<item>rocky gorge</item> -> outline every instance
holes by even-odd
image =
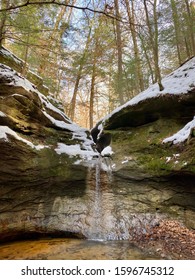
[[[21,74],[8,65],[0,64],[0,172],[0,242],[43,236],[62,237],[73,237],[97,240],[127,240],[143,246],[144,240],[151,240],[153,232],[157,230],[164,221],[174,222],[193,233],[195,229],[195,123],[194,119],[195,111],[195,58],[193,58],[162,80],[165,90],[160,92],[157,85],[152,86],[101,120],[96,126],[99,132],[109,132],[112,136],[111,149],[103,151],[101,155],[97,152],[89,131],[80,127],[74,123],[44,95],[38,90],[37,86],[24,78]],[[194,243],[190,252],[186,257],[193,258],[195,251]]]

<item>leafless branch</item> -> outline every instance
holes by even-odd
[[[43,1],[38,1],[40,2],[27,0],[24,3],[16,5],[9,5],[8,7],[0,9],[0,12],[10,11],[18,9],[32,5],[49,5],[56,4],[54,5],[64,6],[68,7],[73,8],[84,11],[89,11],[95,13],[101,14],[113,19],[121,21],[123,21],[122,18],[117,17],[104,11],[100,10],[93,9],[87,6],[83,7],[70,4],[68,4],[56,1],[57,0]]]

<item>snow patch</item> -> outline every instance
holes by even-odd
[[[67,124],[63,121],[61,121],[57,120],[50,115],[45,111],[42,111],[45,116],[51,121],[51,123],[58,127],[63,129],[67,129],[70,130],[70,126],[69,128],[70,125]]]
[[[127,159],[121,162],[123,164],[128,163],[129,160]]]
[[[111,146],[108,146],[102,150],[101,155],[104,156],[111,156],[114,152],[112,150]]]
[[[103,131],[103,127],[102,123],[100,124],[99,124],[98,128],[99,132],[97,136],[97,139],[99,139],[101,134]]]
[[[170,162],[171,161],[171,157],[166,157],[166,163]]]
[[[9,142],[9,140],[7,136],[7,135],[11,135],[16,139],[23,142],[28,145],[32,148],[35,149],[40,150],[44,148],[48,148],[48,146],[40,145],[35,145],[31,142],[21,137],[15,132],[7,126],[0,126],[0,139],[2,139],[6,142]]]
[[[6,114],[1,111],[0,112],[0,117],[6,117]]]
[[[60,110],[50,103],[48,99],[42,94],[38,91],[35,93],[37,93],[39,98],[44,106],[49,109],[59,114],[69,123],[71,123],[71,120]]]
[[[82,150],[80,144],[71,145],[67,145],[63,143],[58,143],[58,145],[56,149],[55,150],[57,154],[62,154],[64,153],[70,156],[71,157],[78,156],[82,158],[83,159],[88,160],[92,160],[94,156],[97,156],[97,153],[91,150]],[[74,164],[78,164],[77,162]]]
[[[9,49],[9,52],[6,48],[2,47],[1,46],[0,53],[1,53],[5,56],[10,58],[10,59],[15,61],[16,64],[21,65],[25,63],[24,61],[13,54]]]
[[[167,138],[163,140],[163,143],[172,142],[174,144],[181,143],[187,140],[191,133],[191,131],[194,127],[195,129],[195,116],[194,119],[190,122],[186,124],[183,128],[172,136]]]

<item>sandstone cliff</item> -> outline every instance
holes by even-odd
[[[47,98],[38,91],[36,87],[14,70],[4,64],[0,64],[0,142],[1,146],[0,157],[0,237],[2,241],[20,237],[28,237],[39,234],[64,235],[73,234],[89,238],[104,239],[133,239],[137,238],[155,226],[163,219],[177,220],[191,229],[195,229],[195,164],[194,154],[195,148],[194,125],[195,103],[195,60],[194,58],[162,80],[165,90],[160,93],[156,84],[107,116],[96,125],[97,129],[108,131],[112,134],[112,157],[97,157],[98,153],[93,149],[93,143],[88,131],[79,127],[66,117],[63,112],[52,105]]]

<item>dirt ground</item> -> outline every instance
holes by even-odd
[[[153,252],[157,252],[163,259],[188,260],[195,260],[195,230],[191,230],[187,228],[178,222],[176,221],[172,221],[162,220],[160,224],[151,229],[148,234],[143,234],[139,239],[135,241],[136,245],[143,249],[149,248]]]

